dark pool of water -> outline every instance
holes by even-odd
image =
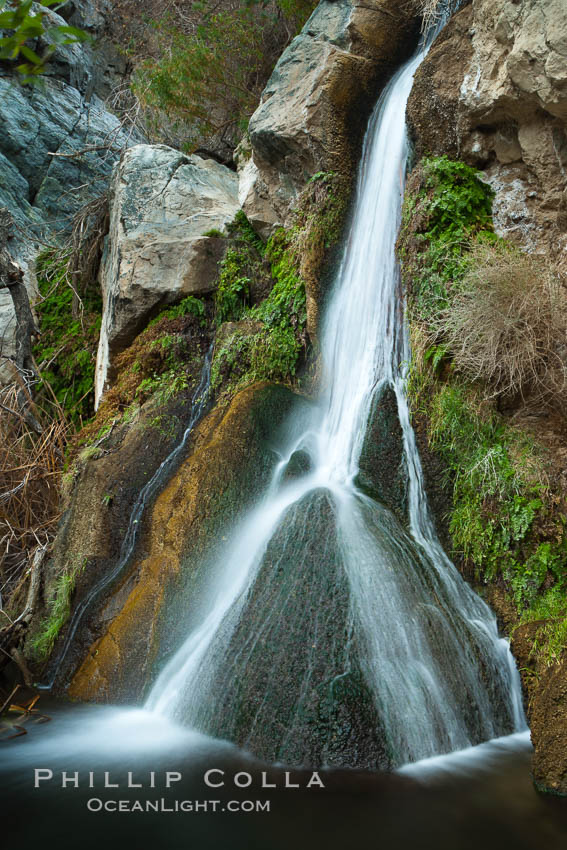
[[[213,741],[135,710],[52,705],[43,707],[53,718],[49,724],[28,727],[29,735],[0,745],[1,827],[2,845],[8,848],[37,848],[46,845],[61,848],[196,848],[200,850],[285,850],[363,848],[461,850],[560,850],[567,848],[567,801],[536,794],[530,776],[530,746],[527,736],[517,736],[452,756],[427,762],[391,776],[351,771],[320,771],[324,788],[306,786],[312,771],[289,771],[288,782],[301,787],[285,789],[286,771],[284,767],[265,766],[225,742]],[[184,801],[193,804],[193,811],[88,811],[100,805],[132,809],[150,800],[169,810]],[[34,769],[53,770],[53,777],[34,788]],[[63,770],[69,775],[79,771],[79,787],[61,787]],[[211,769],[225,772],[211,774],[211,781],[226,780],[223,788],[208,788],[203,777]],[[165,788],[165,771],[181,773],[182,779]],[[232,780],[238,772],[243,783],[251,777],[251,787],[237,789]],[[128,771],[143,788],[127,788]],[[242,812],[258,802],[271,810]],[[120,788],[104,788],[104,772]],[[262,775],[277,788],[261,788]],[[155,788],[149,787],[151,771],[155,772]],[[89,788],[89,772],[93,772],[93,788]]]

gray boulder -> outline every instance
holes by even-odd
[[[118,118],[107,111],[101,100],[95,96],[87,103],[78,90],[59,80],[45,80],[37,87],[21,87],[11,78],[0,78],[0,119],[3,131],[0,143],[1,152],[27,183],[27,188],[19,196],[31,205],[51,230],[63,230],[68,226],[70,217],[85,203],[106,191],[113,165],[125,145],[140,140],[123,129]]]
[[[104,305],[97,363],[95,395],[97,406],[111,374],[114,357],[127,346],[162,306],[177,302],[187,295],[212,292],[217,278],[218,265],[225,248],[225,240],[216,236],[206,237],[210,230],[222,230],[234,217],[238,209],[238,179],[235,173],[215,161],[184,155],[166,146],[137,145],[126,151],[116,169],[112,183],[110,231],[101,267],[101,277]]]
[[[250,156],[239,155],[240,185],[240,201],[245,212],[259,232],[266,237],[276,225],[285,224],[294,201],[311,177],[319,171],[334,171],[346,175],[354,174],[369,111],[380,89],[400,63],[415,47],[418,27],[408,4],[402,4],[397,0],[367,0],[363,5],[353,0],[322,0],[300,33],[282,54],[262,95],[261,103],[249,122]]]

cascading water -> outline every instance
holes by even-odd
[[[394,766],[463,748],[525,727],[518,676],[506,642],[499,639],[494,616],[462,579],[439,545],[429,514],[418,452],[410,421],[405,390],[405,370],[409,355],[395,251],[407,155],[405,107],[422,54],[403,67],[386,88],[372,116],[365,142],[353,220],[321,337],[326,389],[299,436],[288,439],[264,499],[232,535],[222,561],[203,582],[205,600],[199,622],[193,624],[185,642],[161,672],[148,699],[147,708],[251,748],[259,756],[293,762],[358,766]],[[365,434],[387,392],[395,398],[407,492],[406,526],[384,505],[364,494],[357,485]],[[285,475],[289,460],[298,450],[310,458],[310,469],[300,478]]]

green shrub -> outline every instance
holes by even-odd
[[[133,78],[133,90],[144,106],[154,117],[154,126],[161,131],[169,124],[169,135],[182,140],[186,149],[193,149],[204,139],[216,136],[233,143],[246,127],[247,121],[254,110],[276,59],[291,36],[300,28],[316,4],[310,0],[253,0],[222,9],[212,0],[204,0],[199,4],[194,4],[194,12],[200,13],[201,21],[191,32],[185,31],[171,14],[154,23],[155,34],[161,47],[161,57],[156,61],[154,57],[139,66]]]

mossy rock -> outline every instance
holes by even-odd
[[[211,647],[212,662],[203,685],[200,716],[191,720],[210,734],[232,740],[266,761],[307,766],[326,764],[373,769],[390,765],[371,691],[364,681],[360,667],[358,648],[352,632],[349,586],[341,557],[333,498],[324,490],[311,491],[284,512],[262,558],[258,574],[228,644],[222,635],[218,644]]]
[[[79,453],[65,477],[65,507],[51,557],[45,566],[41,599],[31,624],[24,649],[25,654],[41,676],[41,665],[48,660],[52,650],[56,656],[65,637],[68,621],[85,597],[111,573],[120,557],[120,553],[133,508],[143,488],[182,438],[185,423],[190,419],[192,408],[190,400],[186,396],[169,402],[160,409],[158,416],[152,401],[132,409],[128,416],[117,416],[95,443],[88,446]],[[87,647],[99,636],[101,625],[97,605],[92,605],[80,626],[57,681],[57,687],[63,687],[66,677],[82,659]],[[48,639],[49,626],[62,586],[68,587],[69,607],[56,632]],[[112,592],[110,586],[97,601],[99,607]]]
[[[407,523],[408,478],[404,453],[403,434],[399,419],[397,402],[394,390],[388,385],[373,401],[367,429],[359,462],[359,471],[356,481],[357,486],[370,497],[381,502],[391,509],[402,523]]]
[[[284,479],[292,479],[301,477],[309,473],[312,468],[312,460],[308,452],[302,450],[298,450],[292,454],[287,464],[284,474]]]
[[[277,438],[277,425],[285,420],[296,398],[290,391],[278,385],[258,384],[238,393],[229,405],[221,404],[211,411],[195,430],[188,455],[157,499],[144,527],[143,549],[97,615],[99,637],[87,650],[69,689],[70,696],[97,701],[124,702],[140,700],[153,671],[158,668],[183,639],[187,614],[192,602],[190,583],[196,570],[209,562],[220,550],[226,531],[256,500],[267,484],[277,459],[272,441]]]

